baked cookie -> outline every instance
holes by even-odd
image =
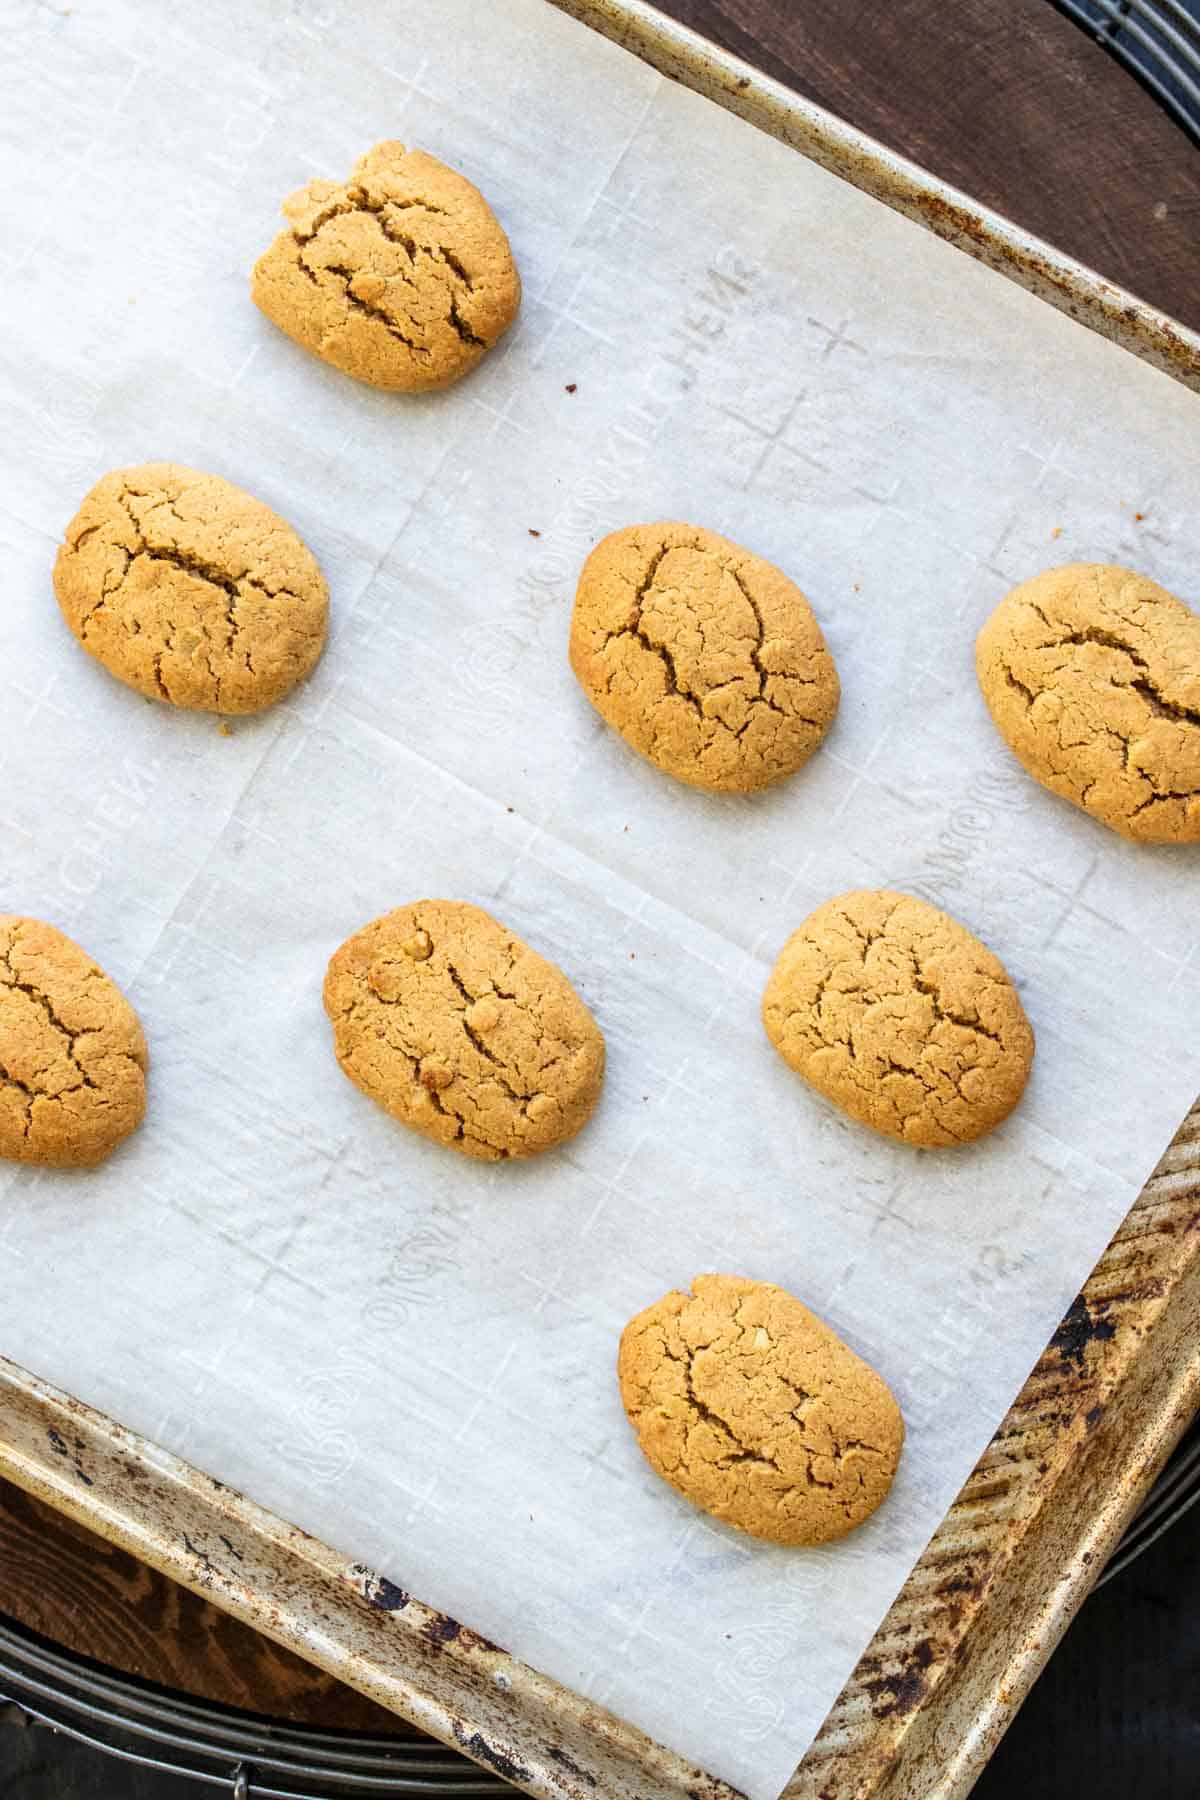
[[[0,915],[0,1158],[59,1167],[89,1167],[102,1162],[143,1119],[148,1053],[136,1014],[114,983],[75,942],[49,924],[23,917]]]
[[[347,183],[316,179],[290,197],[282,207],[289,224],[253,267],[251,297],[268,318],[306,349],[359,380],[382,389],[416,391],[445,387],[470,371],[513,322],[520,302],[520,282],[506,235],[478,190],[464,177],[426,153],[384,140],[359,159]]]
[[[220,477],[168,462],[111,471],[91,489],[70,524],[54,565],[54,588],[66,622],[85,649],[119,679],[146,696],[185,708],[232,714],[258,713],[283,697],[311,672],[325,646],[328,592],[317,563],[296,532],[264,504]]]
[[[753,1536],[788,1545],[814,1546],[844,1536],[874,1512],[891,1488],[905,1433],[899,1406],[883,1379],[798,1300],[778,1286],[732,1275],[708,1274],[695,1277],[691,1292],[672,1291],[630,1321],[621,1337],[617,1368],[622,1402],[650,1466],[693,1504]]]
[[[1122,835],[1141,842],[1176,843],[1200,841],[1200,615],[1145,576],[1108,564],[1074,564],[1045,572],[1015,588],[992,613],[977,639],[976,665],[980,687],[997,728],[1028,772],[1044,785]]]
[[[924,901],[884,889],[847,892],[817,908],[788,940],[778,958],[763,996],[762,1013],[767,1034],[785,1061],[819,1091],[855,1119],[888,1136],[919,1147],[947,1146],[980,1138],[1000,1123],[1016,1105],[1029,1075],[1035,1040],[1014,985],[1000,961],[961,924]]]
[[[604,1073],[604,1041],[595,1020],[565,975],[485,912],[461,901],[425,900],[392,911],[355,933],[332,957],[324,984],[324,1004],[334,1028],[335,1053],[343,1070],[359,1088],[408,1126],[469,1156],[491,1161],[525,1157],[560,1144],[581,1129],[596,1105]]]
[[[792,774],[814,753],[834,717],[839,699],[839,679],[811,607],[802,592],[778,568],[712,532],[689,524],[670,522],[629,526],[606,536],[588,557],[579,580],[570,634],[570,665],[592,704],[632,747],[662,770],[691,785],[715,791],[751,792]]]

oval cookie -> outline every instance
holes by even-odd
[[[498,1160],[530,1156],[573,1137],[593,1112],[604,1076],[604,1042],[596,1022],[564,973],[478,907],[456,901],[426,900],[392,911],[357,932],[332,956],[324,987],[324,1005],[333,1025],[336,1056],[349,1079],[395,1117],[426,1136],[478,1159]]]
[[[326,362],[368,384],[382,389],[415,391],[445,387],[471,370],[511,324],[520,303],[520,283],[507,238],[481,194],[467,179],[426,153],[384,140],[359,159],[347,183],[315,179],[282,206],[289,224],[254,266],[251,289],[254,302],[286,334]]]
[[[65,619],[82,646],[120,680],[148,697],[184,708],[231,714],[255,714],[282,698],[312,671],[325,644],[328,606],[327,587],[313,556],[292,528],[260,501],[220,477],[168,462],[113,470],[92,488],[70,524],[54,567],[54,588]]]
[[[763,997],[762,1014],[768,1036],[785,1061],[809,1083],[855,1119],[888,1136],[919,1147],[948,1146],[980,1138],[1000,1123],[1018,1102],[1031,1068],[1035,1040],[1017,993],[1002,963],[960,923],[923,901],[887,889],[850,891],[818,907],[788,940],[775,965]]]
[[[696,1506],[754,1536],[782,1544],[812,1546],[842,1537],[873,1514],[891,1487],[905,1433],[899,1406],[882,1378],[797,1299],[778,1286],[732,1275],[697,1275],[689,1293],[673,1291],[631,1320],[621,1337],[617,1369],[622,1401],[645,1456],[654,1470]]]
[[[1122,568],[1100,564],[1076,564],[1048,571],[1016,587],[997,607],[977,637],[977,680],[996,726],[1025,768],[1041,783],[1126,837],[1145,842],[1176,843],[1200,841],[1200,615],[1148,578]]]
[[[840,698],[837,673],[810,605],[797,586],[773,565],[710,531],[686,523],[633,525],[606,536],[587,558],[579,580],[570,634],[570,665],[592,704],[635,750],[664,771],[691,785],[715,791],[753,791],[794,773],[813,754],[832,721]]]
[[[52,926],[31,918],[0,915],[0,1157],[63,1168],[98,1165],[142,1120],[145,1109],[146,1044],[136,1014],[114,983],[76,943]]]

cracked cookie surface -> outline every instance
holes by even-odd
[[[57,554],[53,580],[61,611],[80,644],[115,676],[147,697],[185,708],[232,714],[257,713],[282,698],[312,671],[324,647],[328,609],[327,587],[315,559],[292,528],[260,501],[220,477],[169,462],[119,469],[104,476],[85,497]]]
[[[11,1160],[66,1168],[98,1165],[141,1122],[145,1109],[146,1044],[136,1014],[114,983],[75,942],[49,924],[26,917],[0,915],[0,1155]]]
[[[290,197],[282,207],[289,224],[255,265],[250,289],[255,303],[286,334],[328,363],[370,385],[389,390],[415,391],[445,387],[471,370],[511,324],[520,304],[520,281],[506,235],[479,191],[464,177],[426,153],[384,140],[360,158],[346,184],[317,179]]]
[[[977,637],[976,666],[981,689],[996,727],[1026,769],[1040,782],[1125,837],[1148,843],[1200,842],[1200,616],[1149,578],[1110,564],[1075,564],[1048,571],[1016,587],[997,607]]]
[[[781,1544],[813,1546],[844,1536],[874,1512],[891,1487],[905,1431],[899,1407],[883,1379],[795,1297],[773,1284],[730,1275],[708,1274],[694,1277],[691,1292],[672,1291],[629,1322],[619,1343],[618,1374],[622,1402],[650,1466],[692,1503],[740,1530]]]
[[[786,942],[765,989],[761,1011],[768,1036],[781,1055],[805,1080],[855,1119],[888,1136],[919,1147],[942,1147],[978,1139],[1005,1119],[1020,1098],[1032,1063],[1035,1039],[1015,988],[1000,960],[956,920],[919,899],[886,889],[848,891],[816,909]]]
[[[836,712],[840,693],[836,669],[809,603],[796,585],[771,564],[710,531],[681,522],[633,525],[606,536],[589,556],[580,575],[570,634],[570,665],[592,704],[635,750],[663,770],[688,784],[715,791],[753,791],[796,772],[818,747]]]
[[[604,1076],[604,1040],[594,1018],[564,973],[485,912],[463,901],[425,900],[393,910],[352,935],[331,958],[324,988],[324,1006],[333,1024],[335,1052],[342,1069],[361,1090],[412,1129],[470,1156],[493,1161],[527,1157],[566,1141],[582,1127],[595,1107]]]

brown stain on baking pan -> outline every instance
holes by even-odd
[[[983,1573],[976,1575],[971,1565],[967,1565],[961,1572],[948,1578],[937,1586],[933,1591],[940,1599],[958,1595],[969,1595],[976,1598],[981,1592],[987,1576]]]

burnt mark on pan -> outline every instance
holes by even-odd
[[[1092,1342],[1110,1340],[1115,1334],[1115,1327],[1109,1320],[1097,1318],[1082,1292],[1073,1302],[1051,1339],[1051,1348],[1056,1350],[1064,1364],[1073,1363],[1078,1373],[1082,1374],[1087,1348]]]
[[[349,1574],[368,1605],[377,1610],[388,1612],[398,1612],[407,1607],[411,1598],[408,1591],[363,1565],[355,1564],[350,1567]]]
[[[434,1613],[424,1624],[422,1628],[425,1636],[437,1649],[459,1637],[463,1629],[458,1621],[444,1614]]]
[[[927,1672],[934,1660],[934,1651],[927,1637],[915,1646],[906,1664],[897,1673],[880,1676],[862,1683],[871,1699],[873,1709],[878,1717],[908,1714],[915,1710],[923,1700],[928,1685]]]
[[[376,1609],[392,1612],[402,1610],[408,1605],[411,1596],[402,1587],[381,1576],[375,1576],[366,1594],[369,1604]]]
[[[509,1654],[501,1646],[477,1633],[449,1615],[435,1612],[421,1625],[422,1633],[430,1644],[439,1651],[449,1644],[457,1644],[460,1650],[489,1652],[505,1655]]]
[[[203,1571],[206,1578],[206,1584],[214,1579],[220,1573],[213,1564],[207,1550],[194,1544],[184,1530],[181,1534],[183,1544],[186,1549],[195,1559]]]
[[[940,1599],[958,1595],[976,1598],[981,1594],[985,1579],[984,1573],[976,1573],[973,1565],[967,1565],[962,1572],[948,1577],[933,1590]]]
[[[1106,1298],[1103,1303],[1106,1308],[1117,1305],[1135,1305],[1149,1300],[1162,1298],[1166,1292],[1166,1284],[1163,1278],[1158,1276],[1151,1276]]]
[[[88,1487],[95,1485],[92,1477],[84,1470],[79,1453],[86,1447],[85,1440],[76,1437],[74,1452],[64,1437],[54,1426],[47,1429],[48,1441],[53,1452],[71,1463],[73,1472],[78,1480]]]
[[[464,1726],[456,1723],[454,1727],[455,1738],[466,1753],[489,1766],[509,1782],[517,1783],[530,1779],[531,1771],[504,1748],[492,1743],[477,1730],[468,1735]]]
[[[550,1746],[548,1756],[570,1774],[590,1788],[595,1789],[597,1785],[596,1777],[581,1767],[561,1746]]]

